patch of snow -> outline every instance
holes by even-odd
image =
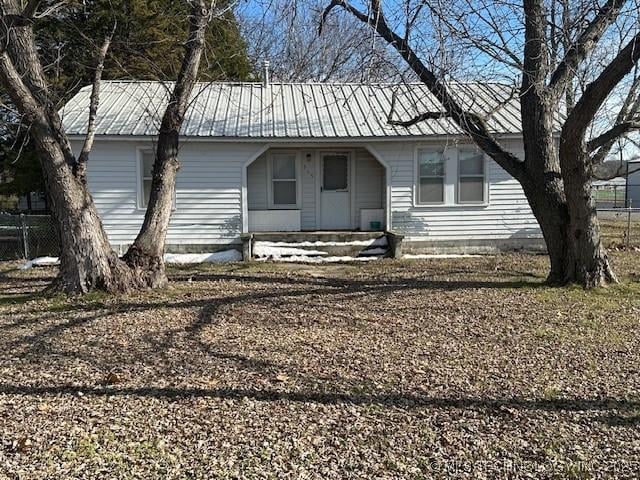
[[[483,257],[483,255],[465,254],[405,254],[401,257],[404,259],[438,259],[459,258],[476,258]]]
[[[239,251],[231,249],[223,251],[211,253],[187,254],[165,254],[164,259],[167,264],[184,264],[207,263],[220,263],[242,261],[242,255]],[[20,269],[26,270],[36,266],[50,266],[59,265],[59,259],[56,257],[39,257],[26,262]]]
[[[237,250],[231,249],[228,250],[210,253],[184,254],[178,254],[168,253],[164,255],[165,262],[169,264],[185,264],[208,263],[221,263],[241,261],[242,259],[242,254]]]
[[[273,247],[292,247],[337,246],[363,246],[382,247],[388,245],[387,236],[383,236],[374,239],[366,240],[356,240],[343,242],[331,241],[314,241],[292,242],[281,242],[257,241],[256,245],[258,244]]]
[[[338,256],[315,257],[300,255],[294,255],[294,256],[275,258],[258,258],[257,261],[267,261],[271,260],[275,261],[297,263],[330,263],[353,262],[365,262],[377,260],[381,257],[374,256],[364,257]]]
[[[21,268],[22,270],[26,270],[31,268],[35,266],[54,266],[59,265],[59,261],[58,257],[50,257],[46,256],[44,257],[40,257],[27,261]]]
[[[268,258],[279,259],[283,257],[300,256],[323,256],[328,255],[326,252],[315,250],[308,250],[300,248],[291,247],[292,244],[285,244],[290,246],[272,246],[269,242],[255,242],[253,249],[253,256],[260,258]]]

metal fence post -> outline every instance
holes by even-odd
[[[22,234],[23,252],[25,260],[29,260],[28,241],[28,230],[26,222],[26,218],[24,214],[20,214],[20,218]]]
[[[631,227],[631,214],[632,210],[631,209],[632,205],[632,201],[630,198],[629,203],[628,214],[627,225],[627,229],[626,248],[628,251],[630,247]]]

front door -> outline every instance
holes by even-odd
[[[321,200],[320,204],[321,216],[320,229],[325,230],[344,230],[352,228],[351,222],[350,189],[350,159],[348,153],[323,153],[321,156],[321,179],[320,196]]]

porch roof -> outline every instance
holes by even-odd
[[[459,135],[463,133],[450,118],[436,118],[420,122],[408,127],[390,125],[388,119],[394,102],[393,120],[408,120],[421,113],[442,111],[441,107],[423,84],[368,84],[274,83],[266,85],[259,83],[201,83],[196,85],[181,133],[187,137],[272,139],[276,138],[341,139],[348,138],[425,137],[436,135]],[[163,111],[173,83],[142,81],[105,81],[101,87],[101,98],[97,119],[96,135],[150,136],[157,133]],[[449,85],[451,92],[466,108],[485,117],[490,128],[497,134],[517,134],[521,132],[519,100],[512,87],[502,83],[453,83]],[[92,87],[83,87],[61,110],[65,131],[71,135],[84,135],[87,128],[89,100]]]

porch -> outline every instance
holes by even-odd
[[[341,232],[382,232],[388,227],[390,216],[389,175],[387,167],[365,146],[354,147],[324,148],[310,146],[267,148],[248,163],[244,168],[243,234],[267,232],[322,232],[327,237]]]

